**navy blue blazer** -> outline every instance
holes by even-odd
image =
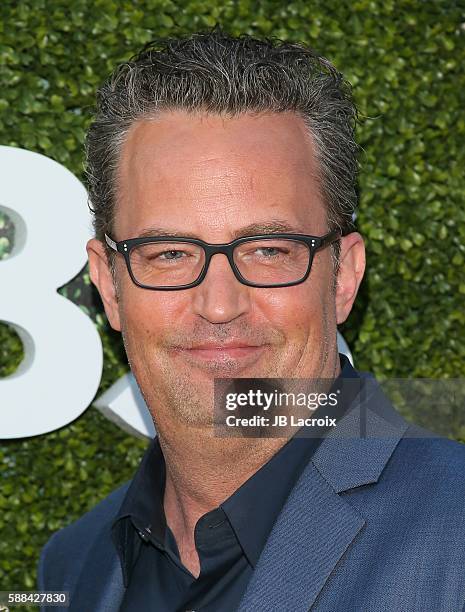
[[[297,481],[275,523],[239,606],[238,612],[465,612],[465,445],[436,435],[404,420],[394,408],[371,373],[361,372],[363,392],[360,409],[349,411],[327,435]],[[118,612],[124,591],[120,561],[110,536],[110,529],[130,482],[116,490],[77,521],[53,534],[42,550],[38,570],[38,589],[70,591],[70,608],[41,608],[53,612],[62,609],[71,612]]]

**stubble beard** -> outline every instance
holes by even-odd
[[[237,374],[237,362],[225,360],[210,364],[207,377],[202,368],[202,376],[198,379],[192,370],[185,370],[173,369],[171,360],[165,359],[162,364],[163,387],[165,391],[164,398],[167,408],[174,418],[193,427],[212,428],[214,421],[214,378],[233,378],[237,377],[258,378],[276,378],[281,376],[282,365],[280,358],[272,356],[267,362],[264,367],[251,369]]]

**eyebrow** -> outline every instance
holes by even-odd
[[[282,233],[306,233],[301,229],[283,220],[274,219],[267,222],[255,223],[250,224],[232,232],[233,239],[251,235]],[[166,236],[181,237],[199,239],[198,234],[191,232],[179,231],[158,226],[153,226],[144,229],[136,236],[139,238]]]

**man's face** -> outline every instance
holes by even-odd
[[[333,288],[334,274],[330,250],[326,248],[315,255],[310,276],[303,284],[284,288],[254,288],[243,285],[235,277],[226,257],[220,254],[213,256],[206,278],[198,287],[177,291],[151,291],[132,284],[121,255],[116,258],[118,301],[112,295],[107,273],[91,271],[104,264],[89,250],[91,273],[102,294],[110,324],[122,332],[129,362],[154,418],[176,418],[198,426],[210,422],[214,377],[329,377],[334,374],[336,351],[336,325],[347,316],[351,305],[337,303]],[[112,237],[117,241],[150,233],[150,228],[162,229],[165,233],[191,236],[213,243],[226,243],[239,236],[269,232],[272,228],[320,236],[328,231],[325,211],[317,182],[318,170],[312,143],[301,119],[292,113],[225,118],[215,115],[192,115],[181,112],[165,112],[157,120],[139,122],[132,127],[123,148],[119,167],[118,200]]]

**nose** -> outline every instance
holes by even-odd
[[[243,285],[235,276],[226,255],[219,253],[212,255],[206,276],[200,285],[192,289],[193,295],[193,309],[195,313],[212,323],[225,323],[235,319],[249,310],[250,306],[250,287]]]

